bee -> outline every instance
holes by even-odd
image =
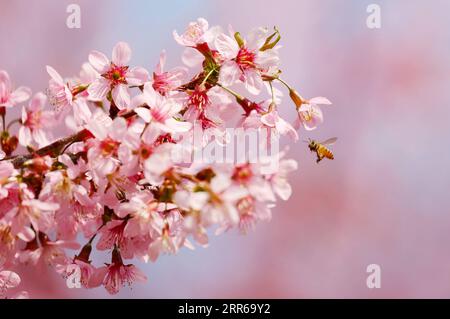
[[[333,161],[334,157],[334,156],[332,152],[327,146],[327,145],[331,145],[335,143],[337,139],[338,138],[334,137],[320,143],[314,140],[309,139],[308,146],[311,152],[315,152],[317,156],[317,158],[316,162],[319,163],[323,158],[327,158]]]

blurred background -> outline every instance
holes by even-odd
[[[182,50],[172,38],[172,30],[183,31],[186,25],[198,17],[204,17],[213,25],[232,26],[244,34],[256,26],[278,26],[283,36],[281,55],[284,78],[306,97],[327,96],[334,104],[324,109],[325,123],[318,130],[301,136],[320,139],[338,135],[339,141],[333,148],[336,159],[317,164],[304,143],[292,144],[289,156],[299,161],[299,170],[290,176],[294,191],[290,201],[278,203],[271,223],[261,224],[246,236],[231,232],[218,237],[212,236],[210,247],[193,251],[184,249],[176,256],[164,256],[152,264],[137,264],[148,274],[149,282],[125,288],[116,296],[111,296],[102,288],[92,290],[68,289],[64,281],[50,270],[22,268],[19,272],[23,279],[22,289],[26,289],[36,298],[325,298],[387,298],[450,297],[450,89],[450,2],[445,0],[336,1],[332,0],[272,1],[250,0],[201,1],[197,0],[138,1],[36,0],[0,0],[0,69],[6,69],[16,84],[30,86],[33,91],[44,90],[48,80],[44,65],[49,64],[65,76],[77,75],[92,48],[110,54],[113,45],[120,40],[130,43],[133,50],[132,64],[152,69],[162,49],[168,50],[168,67],[179,66]],[[366,266],[373,263],[381,266],[381,289],[367,289]],[[81,5],[81,29],[68,29],[66,8],[71,2]],[[381,29],[368,29],[366,7],[373,2],[381,6]],[[294,109],[289,100],[284,100],[283,115],[294,120]]]

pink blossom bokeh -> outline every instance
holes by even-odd
[[[294,193],[290,200],[279,204],[270,223],[260,225],[246,236],[230,233],[212,239],[209,248],[180,252],[178,256],[166,256],[154,263],[138,265],[148,274],[149,282],[124,289],[114,297],[129,298],[382,298],[450,297],[450,215],[448,194],[450,190],[450,124],[450,23],[448,19],[450,3],[444,0],[345,1],[321,0],[237,1],[108,1],[0,0],[0,69],[6,69],[17,84],[30,86],[34,92],[42,90],[49,79],[44,66],[50,64],[63,74],[76,74],[92,48],[106,53],[118,41],[127,41],[132,46],[134,63],[152,69],[162,49],[167,49],[169,67],[181,64],[176,58],[181,52],[172,37],[172,29],[182,30],[189,21],[203,16],[213,24],[230,25],[244,33],[258,25],[277,26],[282,34],[281,60],[285,79],[306,97],[325,95],[334,103],[324,109],[325,123],[319,132],[303,133],[302,138],[324,139],[333,136],[340,138],[334,148],[336,160],[316,164],[306,145],[300,142],[291,146],[290,156],[299,161],[299,170],[291,177]],[[111,298],[104,290],[67,289],[64,281],[51,271],[23,267],[19,271],[25,286],[33,298]],[[367,7],[371,2],[381,5],[382,29],[371,30],[366,27]],[[380,264],[382,271],[381,289],[368,289],[366,285],[366,266],[373,263]],[[82,29],[68,29],[66,8],[71,2],[81,5]],[[294,119],[295,110],[287,98],[283,104],[284,114]]]

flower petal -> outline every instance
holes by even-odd
[[[64,83],[63,79],[60,75],[55,69],[50,66],[47,65],[46,68],[47,72],[53,80],[57,82],[58,84],[63,85],[64,85]]]
[[[244,83],[246,88],[250,93],[254,95],[258,95],[261,91],[262,85],[263,87],[263,82],[261,77],[259,73],[255,70],[249,70],[245,72],[245,74]]]
[[[44,130],[40,129],[36,129],[32,131],[33,140],[38,143],[39,148],[43,147],[49,144],[49,141]]]
[[[149,75],[148,71],[144,68],[140,67],[136,67],[131,69],[131,70],[127,72],[126,78],[129,85],[142,85],[149,80]]]
[[[151,116],[150,110],[146,108],[142,107],[138,107],[134,109],[135,113],[140,117],[147,123],[149,123],[150,122],[152,117]]]
[[[29,99],[32,93],[30,88],[26,87],[23,87],[23,86],[18,88],[13,92],[12,93],[10,97],[10,102],[13,104],[15,104],[23,102]]]
[[[89,85],[88,89],[89,99],[95,101],[99,101],[103,100],[106,96],[110,89],[110,87],[109,83],[106,79],[102,78],[100,78],[95,81]]]
[[[130,95],[128,89],[126,85],[117,85],[112,91],[112,97],[118,109],[121,110],[127,109],[130,105]]]
[[[31,144],[32,138],[31,130],[27,127],[23,126],[21,126],[19,130],[19,143],[23,146],[27,146]]]
[[[2,70],[0,72],[0,83],[3,83],[7,91],[10,91],[11,89],[11,83],[9,75],[6,71]]]
[[[94,68],[96,70],[101,73],[105,72],[109,66],[110,62],[106,55],[98,51],[93,50],[89,55],[88,59],[90,63]]]
[[[225,86],[229,86],[235,83],[236,80],[238,79],[241,72],[236,62],[232,61],[226,61],[222,66],[220,70],[220,76],[219,74],[220,82],[221,84]]]
[[[179,121],[173,118],[169,118],[164,122],[164,126],[167,128],[169,133],[172,132],[182,133],[187,132],[192,128],[192,123],[183,121]]]
[[[273,183],[274,192],[283,200],[288,200],[292,193],[292,188],[290,184],[284,179],[276,179]]]
[[[39,93],[36,93],[30,102],[29,107],[30,110],[37,111],[43,108],[45,105],[47,101],[47,96],[41,92],[37,92]]]
[[[226,59],[231,59],[236,57],[239,51],[239,47],[236,41],[230,37],[222,33],[222,34],[218,35],[215,41],[215,45],[220,54]]]
[[[315,98],[311,98],[309,101],[310,104],[323,105],[330,105],[333,103],[326,98],[324,97],[313,97]]]
[[[20,284],[21,281],[19,275],[18,277],[17,273],[10,271],[1,271],[0,274],[0,287],[5,287],[8,289],[16,287]]]
[[[195,49],[187,47],[183,52],[181,58],[183,63],[187,66],[192,68],[193,67],[200,65],[203,61],[204,60],[204,56],[199,52]]]
[[[271,127],[275,127],[278,116],[277,112],[273,111],[273,112],[268,113],[261,116],[261,122],[267,126]]]
[[[123,42],[118,42],[113,49],[112,56],[112,61],[115,65],[120,66],[125,66],[127,65],[131,58],[131,49],[127,43]]]
[[[157,74],[161,74],[163,72],[166,60],[166,51],[164,50],[162,50],[161,54],[160,52],[160,57],[159,62],[156,66],[155,69],[155,73]]]

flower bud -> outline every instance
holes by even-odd
[[[206,42],[204,42],[196,45],[195,48],[196,49],[207,59],[209,59],[214,60],[212,51],[209,46]]]
[[[92,245],[89,243],[84,246],[79,254],[75,256],[75,259],[80,260],[87,263],[90,263],[89,258],[90,258],[90,254],[92,250]]]
[[[243,108],[247,117],[251,112],[252,110],[256,110],[257,112],[261,112],[262,110],[261,106],[257,103],[253,102],[246,98],[242,97],[236,97],[236,100],[239,105]]]
[[[50,168],[47,164],[46,159],[42,157],[37,157],[26,161],[24,164],[24,166],[33,171],[37,173],[41,174],[48,170]]]
[[[112,251],[111,262],[112,264],[123,265],[123,261],[120,253],[117,247],[115,245],[113,252]]]
[[[106,224],[110,221],[111,221],[114,214],[114,212],[113,210],[106,206],[104,206],[104,212],[102,216],[102,221],[104,226]]]
[[[289,94],[292,100],[295,104],[297,108],[297,109],[301,107],[301,105],[305,103],[305,101],[297,91],[293,89],[290,89],[289,92]]]
[[[9,156],[14,152],[18,145],[18,138],[15,136],[10,136],[8,132],[6,131],[4,131],[1,135],[0,140],[1,146],[3,151],[5,152],[6,156]]]
[[[265,51],[269,49],[273,49],[278,42],[280,41],[281,37],[281,36],[277,28],[275,26],[274,28],[275,32],[270,35],[265,41],[265,42],[261,48],[260,47],[260,51]],[[278,35],[276,39],[272,41],[272,39],[276,36],[274,35]]]
[[[239,32],[235,32],[234,37],[236,41],[240,48],[244,46],[244,41],[240,33]]]
[[[211,182],[212,178],[215,177],[216,174],[215,173],[211,168],[207,168],[198,172],[195,177],[200,180],[203,181]]]

